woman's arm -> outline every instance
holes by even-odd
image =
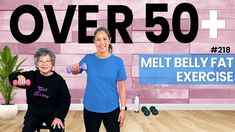
[[[118,81],[118,84],[119,96],[121,103],[121,107],[126,107],[126,81],[124,80],[120,81]]]
[[[66,116],[69,110],[70,105],[71,101],[71,96],[66,83],[64,80],[61,83],[60,91],[59,93],[60,95],[59,96],[57,108],[55,112],[55,117],[56,117],[63,120]]]
[[[120,81],[118,81],[118,86],[119,96],[121,103],[121,112],[119,114],[118,122],[120,122],[120,126],[119,124],[120,128],[123,124],[125,119],[125,114],[126,100],[126,81],[124,80]]]
[[[30,79],[30,77],[33,72],[34,71],[30,71],[26,72],[17,72],[11,73],[8,77],[9,81],[13,86],[13,81],[16,80],[17,80],[18,84],[17,87],[22,88],[26,88],[27,87],[26,84],[26,79]]]

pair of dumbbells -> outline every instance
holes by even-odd
[[[82,71],[86,71],[87,70],[87,66],[86,63],[84,63],[79,67],[80,69],[78,73],[82,73]],[[66,72],[69,74],[73,73],[72,72],[72,68],[73,67],[70,66],[66,67]]]
[[[86,71],[87,70],[87,66],[86,63],[83,63],[80,67],[79,73],[83,72],[81,71]],[[72,69],[69,65],[66,69],[66,70],[68,74],[72,73]],[[26,86],[30,86],[31,82],[28,78],[25,83]],[[14,80],[13,82],[13,86],[16,86],[14,87],[18,86],[18,80]]]
[[[31,82],[29,79],[26,79],[25,85],[28,86],[30,86]],[[16,86],[14,87],[18,86],[18,80],[13,80],[13,86]]]
[[[81,73],[83,71],[87,70],[87,66],[86,63],[83,63],[80,67],[79,73]],[[72,73],[72,69],[69,65],[66,69],[66,70],[68,74]],[[25,83],[26,86],[30,86],[31,82],[28,78]],[[13,82],[13,86],[18,86],[18,80],[14,80]]]
[[[158,110],[153,106],[150,107],[150,110],[147,110],[149,109],[145,106],[144,105],[141,109],[141,110],[144,114],[145,116],[149,116],[150,115],[150,111],[153,115],[157,115],[158,114]]]

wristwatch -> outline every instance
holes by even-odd
[[[123,106],[122,105],[121,110],[127,110],[127,107]]]

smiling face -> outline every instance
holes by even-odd
[[[95,45],[98,53],[101,54],[105,54],[109,52],[109,46],[111,42],[111,41],[107,34],[103,31],[99,31],[98,33],[97,31],[94,41]]]
[[[37,67],[42,75],[49,75],[47,74],[51,73],[52,67],[53,65],[52,64],[51,57],[48,55],[44,55],[46,56],[41,56],[39,57]]]

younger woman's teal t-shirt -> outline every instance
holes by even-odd
[[[91,54],[86,55],[80,62],[80,66],[81,65],[86,62],[87,68],[87,83],[85,93],[83,100],[84,106],[87,110],[99,113],[105,113],[110,112],[119,107],[119,99],[117,85],[117,81],[126,80],[126,74],[124,64],[121,58],[118,57],[114,55],[111,55],[110,57],[103,59],[97,57],[95,53]]]

